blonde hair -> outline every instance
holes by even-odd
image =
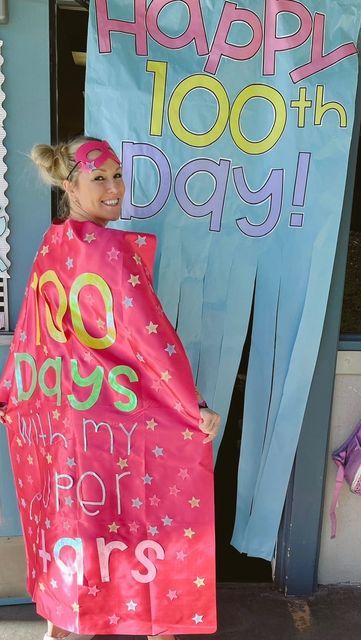
[[[75,182],[79,171],[76,165],[75,154],[78,148],[85,142],[91,140],[98,140],[97,138],[82,136],[78,136],[70,141],[56,145],[38,144],[33,147],[31,151],[31,158],[37,166],[42,179],[53,187],[61,189],[64,193],[60,201],[58,214],[60,218],[65,219],[69,214],[69,200],[68,195],[64,190],[63,182],[68,179]]]

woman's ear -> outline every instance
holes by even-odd
[[[69,180],[64,180],[63,182],[63,186],[64,192],[65,190],[68,194],[70,191],[70,184],[71,184]]]

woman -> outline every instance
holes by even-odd
[[[89,634],[141,634],[171,639],[173,633],[210,633],[216,630],[214,560],[212,458],[209,443],[217,433],[220,417],[208,408],[194,386],[188,359],[154,292],[151,277],[155,248],[155,236],[106,229],[107,223],[120,218],[124,187],[119,159],[106,141],[83,137],[56,147],[37,145],[31,155],[47,182],[64,190],[60,220],[53,224],[45,235],[35,259],[11,349],[0,387],[20,508],[28,563],[28,588],[40,614],[49,620],[45,640]]]

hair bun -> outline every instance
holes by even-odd
[[[55,146],[44,144],[37,144],[32,148],[31,157],[34,163],[38,166],[41,176],[47,183],[57,187],[61,187],[64,180],[68,176],[69,157],[66,151],[66,145],[63,144]]]

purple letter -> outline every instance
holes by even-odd
[[[209,159],[196,159],[190,161],[181,168],[176,176],[174,188],[177,200],[183,210],[192,217],[203,217],[211,214],[209,230],[213,231],[220,231],[230,165],[230,160],[221,159],[219,163]],[[215,186],[212,194],[204,204],[197,204],[192,201],[187,191],[187,181],[198,172],[208,173],[214,180]]]
[[[245,235],[253,237],[261,237],[269,234],[276,226],[279,220],[281,212],[283,192],[283,179],[284,169],[272,169],[264,185],[257,191],[250,190],[247,184],[244,173],[243,167],[238,167],[233,169],[234,182],[238,193],[243,200],[248,203],[253,205],[257,205],[264,202],[270,198],[270,205],[268,214],[266,218],[262,223],[258,224],[251,223],[247,217],[240,218],[236,220],[237,226]]]
[[[172,176],[170,164],[165,154],[155,146],[147,143],[140,143],[124,142],[122,146],[123,170],[124,181],[127,187],[123,204],[122,219],[140,218],[142,219],[149,218],[155,215],[163,208],[167,201],[171,188]],[[134,168],[134,157],[144,157],[149,159],[155,164],[159,175],[158,190],[154,197],[147,204],[142,206],[134,204],[133,200]]]

